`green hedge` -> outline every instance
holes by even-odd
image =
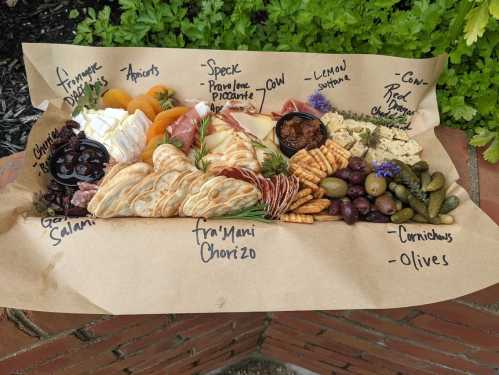
[[[74,42],[78,44],[113,46],[145,46],[314,52],[382,54],[417,58],[449,53],[448,67],[439,81],[437,93],[443,124],[465,130],[471,138],[471,143],[478,146],[490,145],[483,155],[492,162],[499,161],[499,116],[498,103],[499,81],[499,21],[499,0],[369,0],[232,0],[228,1],[216,0],[175,0],[171,1],[149,0],[119,0],[119,11],[112,12],[108,6],[97,12],[90,8],[78,26]]]

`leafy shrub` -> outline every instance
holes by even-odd
[[[86,18],[78,25],[74,43],[109,46],[148,46],[279,51],[302,51],[330,53],[361,53],[382,54],[417,58],[433,56],[449,52],[449,65],[439,80],[437,93],[443,124],[465,130],[471,138],[471,144],[478,146],[490,145],[483,155],[490,162],[499,162],[499,58],[499,0],[326,0],[173,0],[168,2],[159,0],[119,0],[119,19],[112,20],[116,13],[106,6],[98,12],[89,7]]]

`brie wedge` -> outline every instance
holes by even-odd
[[[84,131],[87,138],[92,139],[101,143],[106,147],[112,159],[121,163],[129,163],[137,161],[146,145],[146,135],[151,123],[151,122],[142,111],[136,110],[134,114],[129,115],[127,111],[122,109],[107,108],[99,110],[89,110],[85,109],[72,119],[80,124],[80,131]]]

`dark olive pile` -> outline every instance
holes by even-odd
[[[325,191],[326,196],[333,200],[329,210],[330,215],[341,216],[347,224],[353,224],[360,220],[376,223],[403,223],[409,221],[437,224],[450,224],[455,221],[448,213],[459,205],[459,199],[454,196],[445,196],[445,180],[442,173],[436,172],[430,176],[427,163],[419,162],[413,166],[409,166],[397,160],[387,163],[394,171],[391,176],[379,176],[362,158],[352,157],[349,162],[348,167],[337,171],[333,177],[327,177],[321,181],[321,186]]]
[[[56,150],[52,155],[51,168],[51,172],[54,178],[61,184],[72,186],[76,186],[78,182],[95,182],[104,176],[104,165],[108,160],[108,155],[105,149],[96,142],[80,137],[72,137],[70,141]]]
[[[77,207],[71,204],[71,198],[78,189],[77,182],[93,182],[99,180],[104,174],[104,168],[109,159],[107,152],[102,145],[94,141],[85,138],[84,131],[75,136],[74,129],[79,129],[79,123],[72,121],[67,121],[63,127],[59,130],[57,137],[51,146],[50,157],[50,166],[51,174],[46,192],[42,194],[35,205],[41,213],[50,215],[57,214],[63,214],[69,216],[84,216],[88,213],[85,208]]]
[[[47,191],[41,196],[41,198],[37,204],[39,211],[44,214],[51,215],[63,215],[77,217],[82,216],[86,216],[88,212],[85,208],[77,207],[71,204],[71,199],[77,188],[62,185],[51,179],[47,187]]]

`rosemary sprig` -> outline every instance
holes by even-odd
[[[261,222],[266,223],[272,223],[272,220],[266,218],[267,213],[266,209],[266,205],[262,203],[258,203],[254,205],[254,206],[236,211],[219,217],[215,217],[215,219],[231,219],[248,220]]]
[[[95,84],[85,83],[83,91],[83,95],[79,98],[76,106],[72,113],[74,117],[81,112],[84,108],[91,109],[96,109],[98,104],[99,99],[101,94],[102,87],[102,83],[98,80]]]
[[[173,108],[176,104],[176,99],[174,98],[175,92],[173,89],[167,89],[157,94],[156,97],[160,103],[162,110],[167,110]]]
[[[368,115],[355,113],[351,111],[343,111],[335,108],[333,111],[341,115],[345,118],[354,120],[359,121],[370,122],[377,125],[388,127],[393,127],[403,129],[407,128],[407,116],[404,115],[391,117],[385,117]]]
[[[209,165],[209,161],[203,160],[208,153],[208,149],[206,143],[206,137],[210,120],[209,116],[202,119],[198,129],[200,148],[196,149],[194,154],[195,160],[195,166],[200,170],[206,172]]]
[[[265,155],[264,161],[262,163],[262,176],[269,178],[275,175],[281,174],[288,175],[288,165],[286,160],[281,153],[272,151],[266,146],[258,140],[252,140],[252,145],[256,148],[266,150]]]
[[[267,146],[266,146],[258,140],[256,139],[252,139],[251,141],[252,145],[256,148],[263,149],[267,149]]]

